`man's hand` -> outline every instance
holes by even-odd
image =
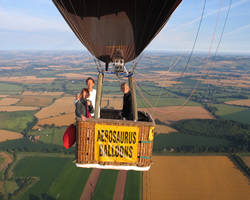
[[[76,100],[79,100],[80,96],[79,94],[76,94]]]

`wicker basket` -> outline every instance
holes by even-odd
[[[113,110],[101,110],[101,117],[104,117],[99,119],[89,119],[85,122],[77,121],[77,129],[76,152],[76,165],[79,167],[94,167],[108,169],[129,169],[141,171],[149,169],[152,163],[151,157],[152,157],[153,142],[152,138],[149,138],[149,134],[153,135],[152,134],[153,129],[155,124],[151,116],[146,113],[138,112],[138,117],[145,120],[136,122],[123,120],[109,119],[106,118],[116,118],[117,111]],[[132,162],[105,162],[95,159],[95,129],[96,125],[116,126],[129,127],[138,127],[138,141],[136,161]],[[106,116],[113,112],[110,116]]]

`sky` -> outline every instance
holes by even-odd
[[[183,0],[180,5],[173,14],[168,22],[162,30],[146,48],[145,51],[157,50],[158,51],[181,51],[183,52],[192,50],[205,52],[218,50],[220,52],[250,53],[250,0]],[[68,26],[51,0],[0,0],[0,50],[86,50]],[[229,9],[229,5],[231,5],[227,21],[226,17]],[[223,28],[226,21],[225,29]],[[203,7],[205,8],[203,14]],[[201,21],[202,12],[203,16]]]

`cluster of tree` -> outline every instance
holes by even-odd
[[[28,188],[29,187],[35,182],[39,181],[39,178],[35,177],[18,177],[10,180],[16,180],[14,181],[18,182],[19,187],[18,189],[13,192],[15,193],[9,194],[8,199],[16,199],[18,195]]]
[[[250,125],[245,124],[231,120],[226,120],[218,119],[220,120],[204,119],[194,119],[190,120],[182,120],[177,123],[172,125],[173,128],[184,134],[188,134],[200,136],[206,136],[227,139],[234,142],[236,144],[236,151],[249,152],[250,150]],[[232,152],[236,152],[233,149],[232,150]]]
[[[204,105],[205,109],[211,113],[216,117],[217,117],[216,112],[217,110],[218,112],[218,108],[217,107],[205,104]]]
[[[14,148],[14,147],[10,149],[11,148],[7,148],[3,147],[1,148],[0,149],[2,151],[6,151],[10,153],[17,152],[35,152],[52,153],[58,153],[71,154],[75,154],[75,149],[73,150],[74,149],[67,150],[63,148],[65,147],[51,148],[42,148],[36,149],[28,147],[20,147]]]
[[[26,127],[21,133],[22,134],[25,136],[27,136],[28,132],[37,124],[38,120],[36,117],[34,117],[32,122],[27,122]]]
[[[231,153],[246,152],[247,150],[247,146],[212,146],[214,147],[206,146],[188,146],[170,147],[165,148],[161,147],[159,148],[154,146],[153,149],[154,152],[169,152],[173,151],[179,153]]]

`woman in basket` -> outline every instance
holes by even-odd
[[[82,121],[86,121],[88,119],[86,118],[91,118],[91,117],[90,113],[94,113],[94,109],[91,101],[86,99],[90,96],[89,91],[87,88],[83,88],[80,94],[80,99],[76,102],[75,107],[76,107],[75,110],[76,117],[78,117],[82,119]]]

